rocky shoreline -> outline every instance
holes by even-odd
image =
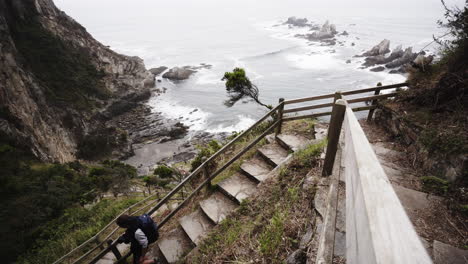
[[[225,140],[228,135],[227,133],[212,134],[204,131],[191,131],[188,126],[184,125],[181,121],[181,117],[177,119],[169,119],[163,116],[161,112],[155,112],[148,104],[149,98],[162,95],[167,89],[164,87],[159,87],[160,75],[164,78],[174,81],[182,81],[188,78],[199,70],[205,68],[210,68],[211,65],[201,63],[199,66],[192,66],[176,67],[169,69],[165,66],[149,69],[153,76],[153,82],[150,88],[150,94],[139,101],[127,101],[125,110],[118,108],[118,112],[113,112],[114,116],[110,121],[110,125],[121,129],[127,131],[127,139],[130,146],[127,150],[122,149],[115,151],[115,156],[127,163],[138,168],[138,175],[146,175],[152,171],[154,167],[160,164],[172,164],[191,160],[197,154],[197,146],[206,144],[212,140]]]
[[[387,70],[391,74],[406,74],[411,67],[418,68],[423,68],[434,60],[434,55],[426,55],[425,51],[414,53],[411,46],[405,49],[400,45],[390,52],[390,40],[384,39],[378,44],[362,54],[355,55],[354,58],[364,58],[364,61],[359,69],[365,69],[370,68],[369,70],[373,72],[379,72]],[[311,22],[306,18],[298,18],[293,16],[288,18],[285,22],[274,26],[287,25],[290,30],[295,27],[300,28],[309,28],[310,33],[302,34],[296,34],[295,37],[305,39],[312,43],[318,43],[322,46],[334,46],[338,44],[343,47],[345,42],[338,40],[336,36],[347,36],[351,35],[346,30],[339,34],[336,26],[328,21],[321,25]],[[345,62],[348,64],[352,62],[350,58]],[[356,46],[353,41],[350,46]],[[360,39],[356,37],[357,41]],[[334,50],[329,52],[335,52]]]

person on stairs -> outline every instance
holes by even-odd
[[[133,264],[153,264],[157,263],[157,259],[150,259],[145,256],[148,250],[149,244],[154,243],[159,237],[157,225],[149,215],[145,214],[140,216],[135,216],[123,215],[119,217],[116,222],[119,227],[126,228],[126,232],[116,241],[119,243],[130,243],[130,249],[133,256]]]

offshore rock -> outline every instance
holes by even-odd
[[[390,47],[390,41],[386,39],[383,39],[379,44],[375,46],[370,50],[366,52],[359,56],[363,57],[376,56],[380,55],[384,55],[389,52],[390,52],[389,45]]]
[[[192,74],[196,72],[196,71],[191,69],[191,67],[187,66],[183,67],[175,67],[171,69],[162,76],[164,78],[170,79],[173,80],[185,80],[189,78]]]
[[[149,73],[150,71],[153,75],[157,76],[168,69],[168,67],[164,66],[159,67],[150,69],[149,68]]]
[[[314,41],[315,41],[333,38],[337,33],[335,24],[330,24],[329,21],[326,21],[319,31],[313,32],[314,33],[308,35],[308,39]]]
[[[375,72],[380,72],[385,70],[385,67],[381,66],[380,66],[370,69],[370,71]]]
[[[418,55],[417,53],[413,53],[411,47],[410,47],[406,49],[401,57],[393,61],[386,64],[385,66],[388,68],[396,68],[402,66],[411,62],[416,59],[416,58]]]
[[[288,19],[284,24],[290,25],[298,27],[304,27],[309,26],[307,18],[297,18],[294,16],[290,17]]]

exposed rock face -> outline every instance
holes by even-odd
[[[294,16],[290,17],[288,19],[284,24],[300,27],[304,27],[309,26],[307,18],[297,18]]]
[[[384,55],[389,52],[390,52],[389,45],[390,47],[390,41],[386,39],[385,39],[379,43],[379,44],[375,46],[370,50],[362,54],[361,56],[366,57],[371,56],[375,56]]]
[[[326,21],[324,25],[322,25],[321,29],[318,31],[314,32],[308,36],[309,40],[321,40],[333,38],[337,33],[335,24],[330,24],[329,21]]]
[[[101,113],[126,101],[126,97],[137,98],[148,98],[148,86],[154,86],[154,75],[147,72],[141,59],[117,54],[97,41],[80,25],[55,6],[52,0],[0,0],[0,134],[26,146],[41,160],[65,162],[74,160],[76,156],[77,146],[82,138],[93,130],[95,124],[101,122]],[[37,55],[47,59],[37,63]],[[41,48],[45,48],[48,54],[39,54]],[[54,43],[59,49],[52,50]],[[73,74],[63,75],[63,72]]]
[[[399,67],[405,64],[412,62],[416,58],[418,54],[412,52],[412,48],[410,47],[406,49],[401,57],[386,64],[385,66],[388,68],[394,68]]]
[[[375,72],[380,72],[385,70],[385,67],[381,66],[380,66],[370,69],[370,71]]]
[[[196,72],[195,70],[192,70],[187,67],[174,67],[164,74],[163,75],[162,77],[165,78],[173,80],[184,80],[189,78],[192,74]]]
[[[150,69],[149,68],[149,73],[150,71],[153,75],[157,76],[168,69],[168,67],[164,66],[159,67]]]
[[[417,68],[422,66],[420,65],[426,65],[432,62],[433,57],[431,56],[425,57],[425,52],[417,53],[413,53],[411,46],[407,48],[403,51],[402,45],[397,46],[390,54],[389,56],[385,56],[386,53],[390,52],[389,46],[391,41],[384,40],[375,46],[370,50],[362,54],[354,57],[366,57],[362,66],[367,67],[378,65],[385,65],[385,67],[381,66],[371,69],[371,71],[382,71],[386,68],[393,69],[388,73],[405,73],[408,65],[412,65]],[[416,59],[419,57],[419,60]]]

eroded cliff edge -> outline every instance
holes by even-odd
[[[116,115],[126,111],[132,107],[139,101],[150,96],[149,87],[154,86],[154,76],[146,70],[143,62],[140,58],[121,55],[114,52],[96,40],[78,23],[55,6],[52,0],[0,0],[0,134],[2,139],[11,141],[30,150],[35,156],[44,161],[68,162],[74,160],[80,155],[86,158],[87,152],[126,145],[126,132],[106,125],[106,122]]]

